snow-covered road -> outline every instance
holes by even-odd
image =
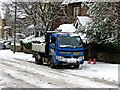
[[[98,61],[96,65],[90,64],[89,66],[86,62],[83,66],[82,69],[52,69],[49,67],[45,65],[37,65],[35,64],[31,54],[17,53],[13,54],[13,52],[9,50],[0,50],[0,89],[3,88],[9,87],[16,88],[118,88],[118,65],[116,64],[101,63],[99,62]]]

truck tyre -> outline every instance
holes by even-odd
[[[79,63],[78,65],[74,65],[74,68],[79,68]]]
[[[42,56],[39,60],[39,64],[42,65],[43,65]]]
[[[38,64],[39,64],[38,56],[36,54],[35,59],[35,63]]]
[[[53,58],[50,58],[50,67],[54,69],[56,68],[56,66],[53,60]]]
[[[42,65],[43,64],[42,57],[41,58],[39,54],[36,54],[35,57],[35,63],[38,64]]]

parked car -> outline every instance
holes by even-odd
[[[1,41],[0,42],[0,49],[10,49],[11,45],[11,41],[5,40]]]
[[[10,49],[11,45],[11,41],[6,41],[4,42],[5,48],[6,49]]]

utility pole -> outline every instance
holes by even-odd
[[[14,25],[14,42],[13,53],[15,53],[16,47],[16,18],[17,10],[16,1],[15,3],[15,16],[14,20],[15,18]]]

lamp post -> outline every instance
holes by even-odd
[[[15,53],[16,47],[16,16],[17,10],[16,1],[15,4],[15,12],[14,25],[14,44],[13,49],[13,53]]]

